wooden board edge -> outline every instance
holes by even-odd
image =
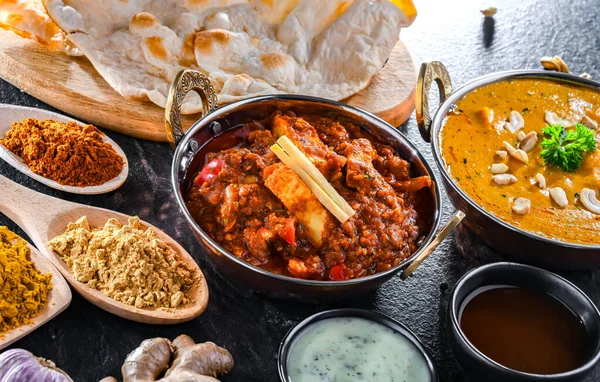
[[[104,123],[102,118],[106,113],[93,106],[78,109],[73,103],[60,103],[59,100],[65,96],[63,92],[67,93],[72,92],[68,89],[63,87],[59,87],[55,84],[52,86],[46,86],[43,81],[39,80],[38,76],[35,72],[24,69],[26,72],[17,75],[15,68],[16,64],[6,56],[0,55],[0,67],[3,67],[3,73],[2,78],[9,83],[35,98],[71,116],[76,116],[76,118],[99,127],[104,128],[122,134],[153,141],[166,141],[166,132],[151,131],[147,129],[148,121],[140,120],[130,124],[125,123],[120,126],[119,130],[115,130],[114,126]],[[33,78],[32,83],[28,83],[19,79],[20,76]],[[45,93],[36,92],[35,87],[43,87],[47,90]],[[74,96],[83,102],[87,101],[80,93]]]
[[[128,117],[133,123],[124,122],[117,128],[102,121],[104,117],[113,115],[92,103],[96,102],[88,96],[78,93],[74,93],[69,89],[53,82],[35,72],[25,65],[16,62],[0,49],[0,76],[6,81],[35,98],[75,118],[118,133],[152,141],[166,141],[166,131],[161,128],[147,128],[153,124],[146,119],[142,110],[136,118],[134,113],[129,113]],[[73,64],[78,64],[84,59],[86,64],[91,65],[85,57],[72,57],[60,52],[54,51],[34,41],[17,35],[4,29],[0,29],[0,38],[9,38],[23,43],[23,49],[32,54],[61,54],[71,60]],[[77,99],[78,103],[60,102],[64,98],[66,93],[71,99]],[[119,94],[107,85],[110,90],[114,92],[116,98],[122,98]],[[156,112],[164,114],[164,110],[152,104],[157,108]],[[105,81],[102,77],[98,76],[101,81]],[[36,91],[44,88],[44,92]],[[146,106],[140,102],[140,107]],[[81,103],[87,104],[81,108]]]
[[[398,127],[406,122],[410,117],[415,108],[416,98],[415,100],[418,71],[414,58],[406,44],[400,39],[396,45],[390,57],[391,62],[385,64],[394,66],[391,71],[382,70],[373,78],[368,87],[342,101],[344,103],[372,113],[373,114],[393,126]],[[402,102],[396,104],[392,107],[384,108],[380,110],[369,110],[363,106],[365,102],[369,102],[368,98],[375,98],[380,99],[389,97],[395,92],[401,92],[407,95]],[[406,73],[401,82],[398,78],[400,71]],[[388,84],[400,85],[400,89],[393,88]],[[390,79],[385,77],[393,77]]]
[[[401,109],[397,109],[389,110],[375,114],[377,116],[396,128],[406,123],[414,111],[416,102],[415,98],[416,96],[416,86],[415,86],[407,99],[407,103],[403,104]]]

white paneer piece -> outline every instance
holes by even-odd
[[[306,185],[293,170],[283,164],[279,163],[271,166],[265,169],[264,184],[284,205],[298,220],[306,229],[313,244],[317,247],[321,246],[326,223],[329,218],[327,211],[320,202]]]

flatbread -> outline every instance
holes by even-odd
[[[208,76],[216,90],[220,103],[227,103],[252,96],[282,93],[314,95],[336,100],[344,99],[365,88],[385,62],[399,38],[400,28],[412,22],[399,8],[387,0],[91,0],[44,0],[50,17],[67,33],[67,38],[85,54],[100,74],[118,92],[126,98],[150,101],[164,108],[170,83],[180,69],[189,68],[199,70]],[[202,109],[198,99],[186,99],[182,113],[198,113]]]
[[[18,34],[23,37],[33,39],[53,49],[63,51],[71,55],[83,55],[80,51],[71,44],[67,42],[65,34],[49,17],[41,0],[0,0],[0,28],[10,30]]]

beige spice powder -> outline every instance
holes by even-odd
[[[73,272],[76,279],[118,301],[140,308],[175,308],[188,302],[185,292],[195,284],[197,280],[194,269],[179,259],[178,255],[166,242],[162,241],[152,229],[142,230],[138,217],[130,217],[128,224],[122,225],[115,219],[109,219],[102,228],[91,228],[85,215],[74,223],[69,223],[65,232],[50,241],[48,245],[65,260]]]

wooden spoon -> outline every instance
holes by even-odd
[[[30,258],[40,272],[44,274],[50,273],[52,276],[52,282],[53,286],[48,295],[47,303],[38,316],[34,317],[31,324],[21,326],[3,333],[0,337],[0,350],[8,346],[32,332],[53,318],[66,309],[70,304],[72,297],[70,288],[55,266],[48,259],[43,256],[32,246],[28,244],[30,251]]]
[[[0,144],[0,157],[21,172],[43,184],[61,191],[77,194],[91,195],[107,193],[118,188],[124,183],[127,178],[129,169],[127,158],[125,154],[119,146],[111,139],[104,134],[103,140],[111,145],[117,153],[124,159],[125,163],[121,172],[118,176],[101,185],[97,186],[77,187],[73,186],[61,185],[55,181],[34,173],[29,168],[22,159],[14,154],[4,146]],[[14,122],[18,122],[28,118],[32,118],[40,120],[55,120],[63,123],[74,122],[84,126],[84,123],[62,115],[41,109],[4,104],[0,104],[0,138],[3,138]]]
[[[69,222],[73,222],[85,215],[90,224],[97,227],[102,226],[111,218],[116,218],[122,223],[126,223],[130,216],[109,210],[65,201],[36,192],[15,183],[0,175],[0,211],[10,218],[24,230],[43,255],[50,259],[71,286],[90,302],[105,310],[124,318],[140,322],[154,324],[173,324],[192,320],[201,314],[206,308],[208,301],[208,288],[203,274],[191,256],[175,241],[169,236],[155,227],[145,222],[141,222],[145,228],[153,228],[161,239],[170,245],[178,254],[181,260],[186,262],[196,273],[198,281],[186,294],[193,302],[169,311],[157,308],[147,308],[141,309],[119,302],[88,286],[76,280],[70,268],[62,258],[47,246],[48,241],[63,233]]]

